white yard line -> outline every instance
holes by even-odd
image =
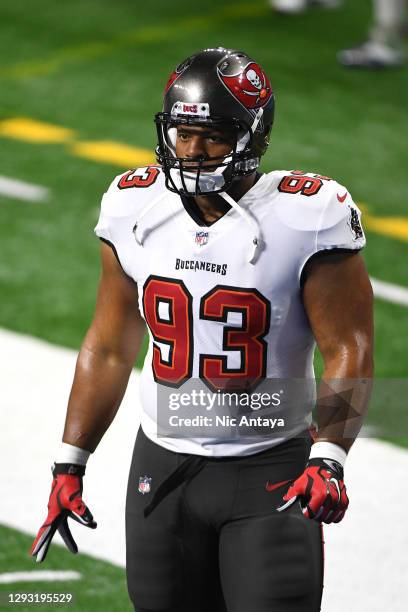
[[[3,176],[0,176],[0,195],[16,199],[33,202],[40,202],[46,200],[48,197],[50,192],[48,188]]]
[[[381,299],[397,304],[405,306],[408,306],[408,289],[404,287],[382,281],[376,279],[371,277],[371,281],[373,288],[375,297]]]
[[[378,440],[361,438],[351,450],[346,467],[346,479],[350,500],[350,508],[343,522],[325,527],[326,553],[325,587],[322,608],[323,612],[342,612],[346,609],[364,612],[406,612],[406,551],[408,547],[408,532],[405,528],[408,503],[408,487],[401,486],[408,472],[408,451]],[[45,517],[51,481],[50,466],[55,456],[61,436],[67,398],[75,365],[76,353],[30,337],[0,330],[1,422],[0,465],[10,465],[1,474],[0,522],[34,536]],[[84,497],[99,525],[96,530],[85,529],[71,521],[73,535],[81,551],[122,566],[125,562],[124,512],[127,475],[138,422],[138,408],[137,373],[131,379],[122,405],[114,422],[87,466]],[[8,461],[17,454],[18,461]]]
[[[41,570],[34,570],[32,571],[27,571],[13,572],[0,574],[0,584],[9,584],[23,582],[45,582],[66,581],[77,580],[81,578],[81,573],[74,571],[63,571]]]

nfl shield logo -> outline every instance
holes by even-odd
[[[152,478],[146,477],[148,476],[142,476],[144,477],[139,477],[139,482],[138,491],[144,495],[150,492]]]
[[[207,232],[201,231],[197,231],[196,234],[195,239],[195,243],[199,246],[203,246],[207,244],[208,242],[209,237],[209,233]]]

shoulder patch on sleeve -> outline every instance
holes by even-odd
[[[363,248],[366,242],[361,220],[361,213],[356,205],[347,189],[336,182],[333,182],[331,193],[328,197],[322,212],[320,225],[318,229],[317,250],[340,248],[344,248],[352,250],[357,250]]]

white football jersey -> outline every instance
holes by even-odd
[[[163,171],[156,165],[127,172],[115,178],[102,200],[100,217],[95,230],[97,236],[111,244],[125,273],[137,283],[139,294],[139,309],[147,324],[150,341],[141,376],[142,429],[149,438],[169,450],[209,456],[247,455],[259,452],[301,432],[308,426],[315,399],[313,360],[315,343],[302,302],[301,274],[309,259],[318,252],[333,249],[358,250],[364,246],[365,238],[360,222],[361,215],[346,188],[327,177],[298,171],[276,171],[262,175],[256,184],[224,216],[209,226],[204,225],[182,198],[166,189]],[[294,405],[288,381],[307,381]],[[226,396],[229,400],[228,409],[223,402]]]

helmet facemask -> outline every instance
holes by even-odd
[[[166,178],[166,186],[169,190],[179,194],[189,196],[210,195],[227,191],[237,178],[253,173],[259,165],[260,159],[255,157],[251,147],[253,135],[250,127],[243,122],[235,119],[227,120],[223,118],[206,117],[200,120],[197,116],[181,115],[176,117],[172,114],[162,112],[155,116],[159,143],[156,151],[158,163],[162,165]],[[222,131],[228,129],[235,133],[235,141],[231,151],[222,157],[203,158],[182,158],[176,156],[176,143],[177,129],[178,125],[194,125],[202,127],[208,127]]]

